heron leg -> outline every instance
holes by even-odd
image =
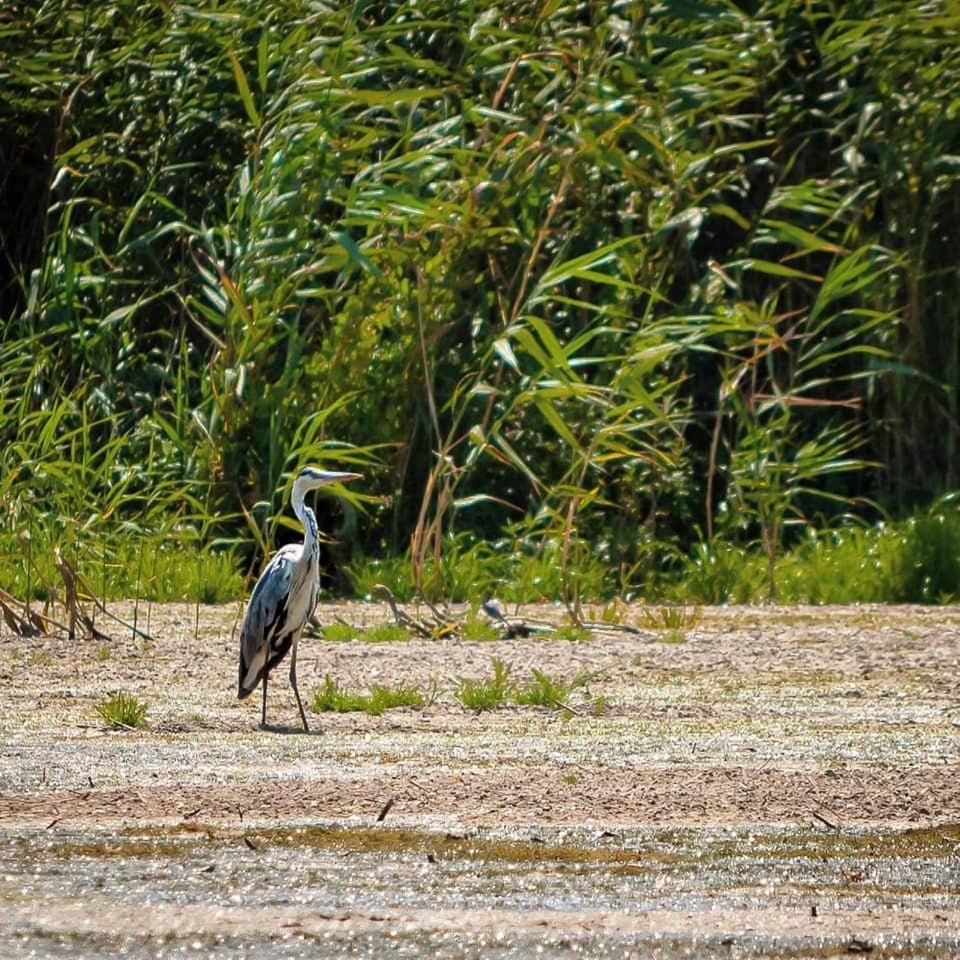
[[[262,683],[263,687],[262,710],[261,723],[261,727],[266,727],[266,712],[267,690],[267,684],[268,674],[266,669],[263,674],[263,678]]]
[[[290,680],[297,702],[305,733],[309,733],[309,727],[306,715],[298,689],[296,673],[296,664],[298,640],[298,636],[293,642],[291,652],[291,657]]]

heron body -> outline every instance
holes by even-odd
[[[313,612],[319,595],[319,543],[316,519],[312,510],[303,503],[308,490],[331,483],[359,478],[356,473],[323,471],[309,467],[302,469],[294,484],[291,504],[305,531],[303,544],[287,544],[276,553],[256,583],[245,612],[241,633],[238,694],[239,699],[246,699],[262,681],[263,695],[261,725],[265,727],[267,683],[270,672],[290,653],[291,657],[290,678],[305,731],[309,728],[297,685],[296,674],[297,646],[303,629]]]

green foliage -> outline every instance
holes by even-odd
[[[951,45],[960,17],[949,5],[769,0],[743,5],[452,4],[436,0],[348,4],[223,0],[208,10],[192,4],[49,1],[8,5],[0,32],[0,254],[0,580],[20,593],[42,594],[57,543],[97,590],[97,561],[114,572],[103,592],[214,600],[238,595],[238,577],[293,534],[285,505],[293,472],[304,462],[351,465],[365,472],[365,488],[318,499],[321,526],[337,539],[325,558],[349,566],[357,594],[384,582],[400,598],[563,600],[576,623],[584,601],[669,581],[705,531],[686,573],[703,599],[789,595],[799,528],[905,513],[960,485],[960,278],[950,226],[960,219],[956,108],[960,70]],[[899,596],[955,596],[946,528],[933,521],[898,548],[903,565],[884,581]],[[148,575],[154,543],[186,552]],[[17,575],[21,534],[30,534],[36,568]],[[190,574],[198,555],[223,565]]]
[[[577,643],[582,642],[589,642],[593,639],[590,632],[574,624],[564,624],[555,629],[549,636],[553,639],[557,640]]]
[[[531,705],[542,706],[554,710],[569,708],[568,698],[572,692],[586,685],[590,676],[583,672],[569,681],[553,679],[543,671],[533,667],[532,672],[533,680],[518,689],[514,695],[515,702],[522,705]]]
[[[503,705],[514,695],[514,686],[510,680],[511,667],[498,658],[492,657],[493,676],[488,679],[476,680],[462,677],[458,679],[458,685],[454,695],[461,704],[469,709],[480,711],[487,711]]]
[[[505,538],[493,543],[478,541],[465,533],[442,541],[439,565],[431,559],[424,564],[424,574],[431,588],[427,591],[429,599],[476,603],[494,594],[505,602],[530,603],[561,596],[560,545],[554,541],[532,542],[528,539]],[[358,558],[346,569],[355,593],[361,596],[372,596],[376,584],[386,585],[399,601],[408,601],[417,598],[417,589],[409,555],[379,559]],[[615,587],[604,564],[597,556],[581,556],[576,574],[584,596],[595,597],[610,593]]]
[[[146,725],[147,704],[133,695],[122,690],[114,693],[97,705],[96,712],[110,729],[138,729]]]
[[[322,631],[323,639],[329,642],[350,642],[381,643],[406,642],[412,639],[412,635],[405,627],[394,624],[383,624],[364,630],[342,623],[336,623],[325,626]]]
[[[502,626],[499,628],[488,620],[478,617],[475,612],[464,618],[460,626],[459,631],[463,640],[478,642],[492,642],[500,639],[503,632]]]
[[[346,642],[350,642],[357,638],[358,632],[354,627],[344,623],[334,623],[322,627],[322,633],[323,639],[328,642],[334,642],[339,643]]]
[[[118,535],[88,538],[74,532],[77,554],[64,543],[64,553],[79,574],[83,586],[98,598],[111,600],[137,598],[158,602],[181,601],[209,603],[222,603],[241,598],[244,594],[243,581],[234,552],[200,547],[192,543],[180,544],[158,537],[124,540]],[[32,537],[27,544],[0,533],[0,587],[18,596],[45,599],[61,582],[54,564],[54,549],[60,544],[44,535]]]
[[[310,707],[313,713],[330,712],[363,712],[373,716],[380,716],[388,709],[399,707],[421,707],[426,703],[423,695],[416,689],[403,687],[393,688],[374,685],[367,694],[343,691],[338,682],[327,675],[322,690],[314,692]]]
[[[698,608],[671,606],[661,606],[653,610],[645,610],[641,618],[642,625],[648,629],[659,629],[667,631],[680,631],[692,628],[698,624],[702,617],[702,611]]]
[[[410,633],[404,626],[389,624],[384,624],[372,628],[359,634],[359,639],[364,642],[371,643],[380,643],[403,642],[408,641],[412,638]]]
[[[778,559],[775,571],[782,599],[788,602],[831,603],[884,602],[942,603],[955,601],[960,594],[960,509],[953,497],[943,499],[901,523],[885,523],[872,527],[849,524],[824,533],[811,532],[802,542]],[[765,559],[757,553],[722,545],[712,548],[702,543],[694,552],[687,567],[671,590],[674,595],[698,602],[748,602],[762,599],[765,592],[764,575]]]

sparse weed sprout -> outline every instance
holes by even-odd
[[[380,716],[388,709],[399,707],[422,707],[426,700],[418,690],[411,688],[391,688],[383,686],[375,686],[366,694],[345,691],[340,687],[338,682],[327,675],[323,689],[314,693],[310,708],[313,713],[330,712],[363,712],[373,716]]]
[[[97,713],[111,729],[138,729],[146,725],[147,705],[132,694],[119,690],[97,705]]]
[[[110,660],[113,655],[113,648],[108,645],[104,645],[97,649],[96,655],[98,660],[102,662]]]
[[[509,679],[511,667],[494,656],[491,660],[494,673],[492,678],[485,680],[474,680],[460,677],[455,695],[456,699],[469,709],[484,711],[493,709],[504,704],[514,694],[514,688]]]

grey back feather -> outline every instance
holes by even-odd
[[[245,613],[241,634],[241,675],[259,654],[268,646],[279,620],[284,620],[294,572],[294,564],[300,548],[294,545],[288,545],[280,550],[272,559],[255,586]]]

